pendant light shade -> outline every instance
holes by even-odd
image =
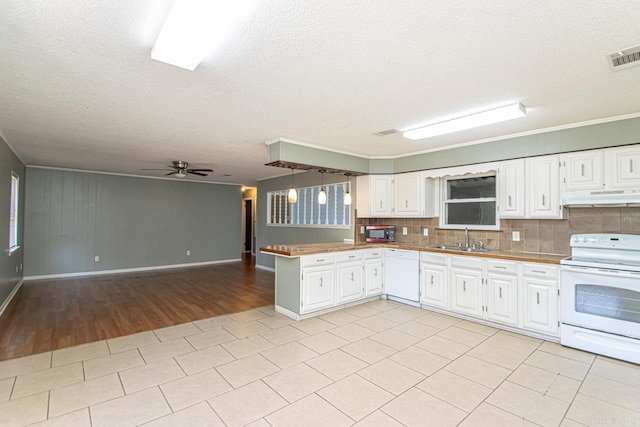
[[[344,195],[344,205],[351,205],[352,203],[352,198],[350,192],[350,174],[348,173],[344,175],[346,175],[348,180],[348,184],[346,193]]]
[[[324,190],[323,175],[325,171],[324,170],[320,170],[321,176],[321,187],[318,196],[318,204],[323,205],[327,203],[327,196],[325,191]]]
[[[298,195],[296,190],[293,184],[293,178],[294,170],[292,167],[291,187],[289,190],[288,195],[288,202],[293,204],[297,202]]]

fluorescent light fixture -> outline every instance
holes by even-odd
[[[435,136],[487,125],[526,116],[526,108],[520,103],[513,104],[462,117],[457,118],[410,130],[403,132],[403,137],[413,140],[423,139]]]
[[[151,57],[156,60],[193,71],[205,57],[211,53],[223,43],[239,22],[251,9],[256,0],[176,0],[157,38],[151,53]]]

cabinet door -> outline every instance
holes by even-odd
[[[528,218],[562,218],[562,210],[560,205],[559,178],[559,160],[558,156],[545,156],[526,159],[526,193],[527,197],[526,210]]]
[[[451,288],[452,292],[451,299],[451,310],[480,318],[482,317],[482,303],[483,299],[482,290],[482,275],[481,271],[457,269],[451,268]]]
[[[370,176],[371,216],[392,216],[392,203],[393,199],[392,194],[392,177],[388,175],[378,175]]]
[[[302,268],[302,296],[301,313],[305,313],[333,306],[334,302],[333,269],[333,265],[328,266],[304,268]]]
[[[420,172],[414,173],[399,174],[394,176],[395,214],[399,216],[422,216],[424,212],[422,192],[422,175]]]
[[[605,150],[605,156],[607,167],[608,178],[606,184],[610,188],[640,187],[640,147],[636,145],[629,147],[614,148]]]
[[[500,163],[498,177],[499,209],[499,216],[502,218],[523,218],[525,215],[525,163],[524,159],[519,159]]]
[[[435,266],[423,263],[421,266],[421,301],[423,304],[446,309],[448,308],[448,290],[447,267],[443,266]]]
[[[363,291],[362,276],[363,266],[362,262],[345,262],[336,264],[337,282],[337,292],[336,303],[340,304],[355,300],[362,298],[364,290]]]
[[[366,260],[366,272],[365,295],[367,297],[374,295],[380,295],[383,291],[383,267],[381,259],[376,259],[372,260]]]
[[[570,191],[581,190],[593,190],[600,189],[604,186],[603,171],[603,151],[597,150],[578,153],[567,154],[563,156],[562,164],[564,168],[564,177],[563,182],[564,186],[564,190]]]
[[[500,275],[489,273],[487,276],[487,288],[488,292],[487,297],[487,319],[493,321],[511,325],[517,325],[518,321],[517,276]]]
[[[524,278],[523,282],[523,327],[530,329],[555,335],[558,333],[558,305],[557,282],[540,280],[541,279]]]

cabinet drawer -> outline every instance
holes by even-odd
[[[499,273],[502,274],[517,275],[517,264],[514,262],[503,261],[491,260],[487,260],[486,263],[487,272]]]
[[[478,270],[482,270],[483,262],[482,258],[477,258],[469,256],[451,256],[451,267],[454,268],[471,269]]]
[[[540,278],[546,278],[556,280],[558,279],[558,267],[540,264],[528,264],[524,263],[523,266],[523,276],[527,277]]]
[[[383,253],[383,249],[368,249],[364,251],[365,257],[367,259],[381,258]]]
[[[435,253],[425,252],[421,252],[420,258],[421,262],[433,265],[439,265],[446,266],[447,262],[448,255]]]
[[[319,265],[325,265],[334,263],[335,258],[334,254],[324,253],[325,254],[308,255],[301,257],[301,266],[304,267]]]
[[[339,252],[335,254],[336,256],[336,262],[342,262],[353,261],[362,260],[363,258],[363,251],[359,250],[355,250],[357,251],[351,251]]]

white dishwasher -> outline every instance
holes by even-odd
[[[386,248],[385,251],[385,292],[389,299],[395,299],[408,304],[416,306],[420,306],[419,297],[419,251]]]

